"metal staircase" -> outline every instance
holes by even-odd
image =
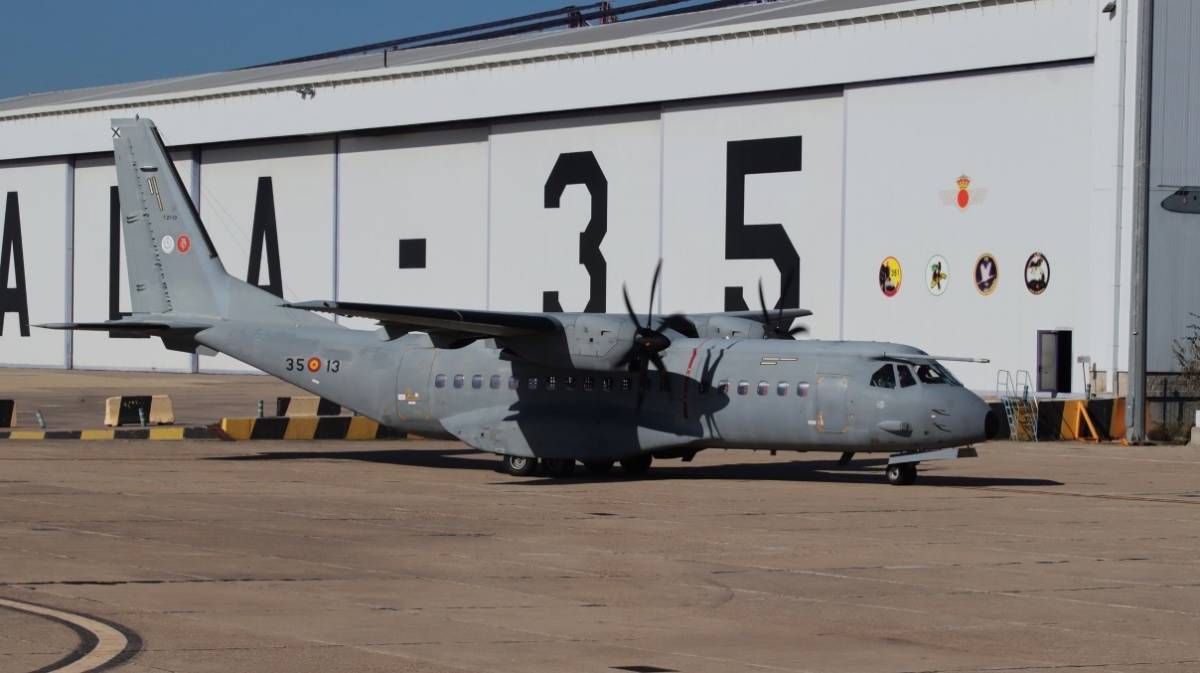
[[[1017,441],[1038,441],[1038,404],[1036,395],[1030,395],[1031,381],[1029,372],[1025,370],[1017,370],[1015,377],[1009,370],[998,370],[997,375],[997,395],[1003,403],[1010,429],[1010,438]]]

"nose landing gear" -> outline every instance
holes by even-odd
[[[916,480],[917,474],[917,463],[901,463],[887,466],[886,476],[889,484],[896,485],[910,485]]]
[[[890,455],[886,474],[888,482],[893,485],[910,485],[917,479],[917,464],[924,461],[945,460],[951,460],[959,458],[977,457],[977,452],[974,447],[910,451]]]

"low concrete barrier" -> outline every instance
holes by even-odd
[[[6,428],[15,427],[16,421],[15,400],[0,399],[0,428]]]
[[[397,432],[365,417],[357,416],[301,416],[297,417],[228,418],[221,419],[220,427],[224,435],[233,440],[312,440],[317,439],[340,440],[367,440],[404,438],[406,434]]]
[[[220,430],[212,426],[175,426],[169,427],[116,429],[76,430],[0,430],[0,440],[28,441],[49,440],[80,440],[85,441],[130,440],[180,441],[187,439],[223,439]]]
[[[1126,431],[1125,418],[1126,398],[1094,398],[1089,400],[1073,399],[1038,399],[1038,440],[1047,441],[1092,439],[1097,440],[1118,440],[1124,437]],[[1006,413],[1002,401],[989,402],[990,407],[1001,419],[999,440],[1010,439],[1010,433]]]
[[[276,397],[276,417],[329,416],[340,416],[343,408],[338,404],[324,398],[315,396],[296,396],[292,397]]]
[[[169,396],[163,395],[153,395],[151,396],[132,396],[110,397],[106,400],[104,424],[110,427],[126,425],[140,425],[143,421],[143,415],[146,424],[153,425],[169,425],[174,423],[173,405]]]

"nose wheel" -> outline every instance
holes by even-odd
[[[915,482],[917,475],[917,463],[901,463],[889,465],[886,471],[886,476],[889,483],[893,485],[909,485]]]
[[[537,458],[509,455],[503,457],[503,466],[506,473],[515,476],[532,476],[536,471],[538,463]]]

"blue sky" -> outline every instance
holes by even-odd
[[[7,3],[0,21],[0,99],[24,94],[217,71],[561,7],[571,4],[589,4],[591,0],[340,0],[106,0],[27,0]],[[630,0],[618,0],[617,6],[628,4]]]

